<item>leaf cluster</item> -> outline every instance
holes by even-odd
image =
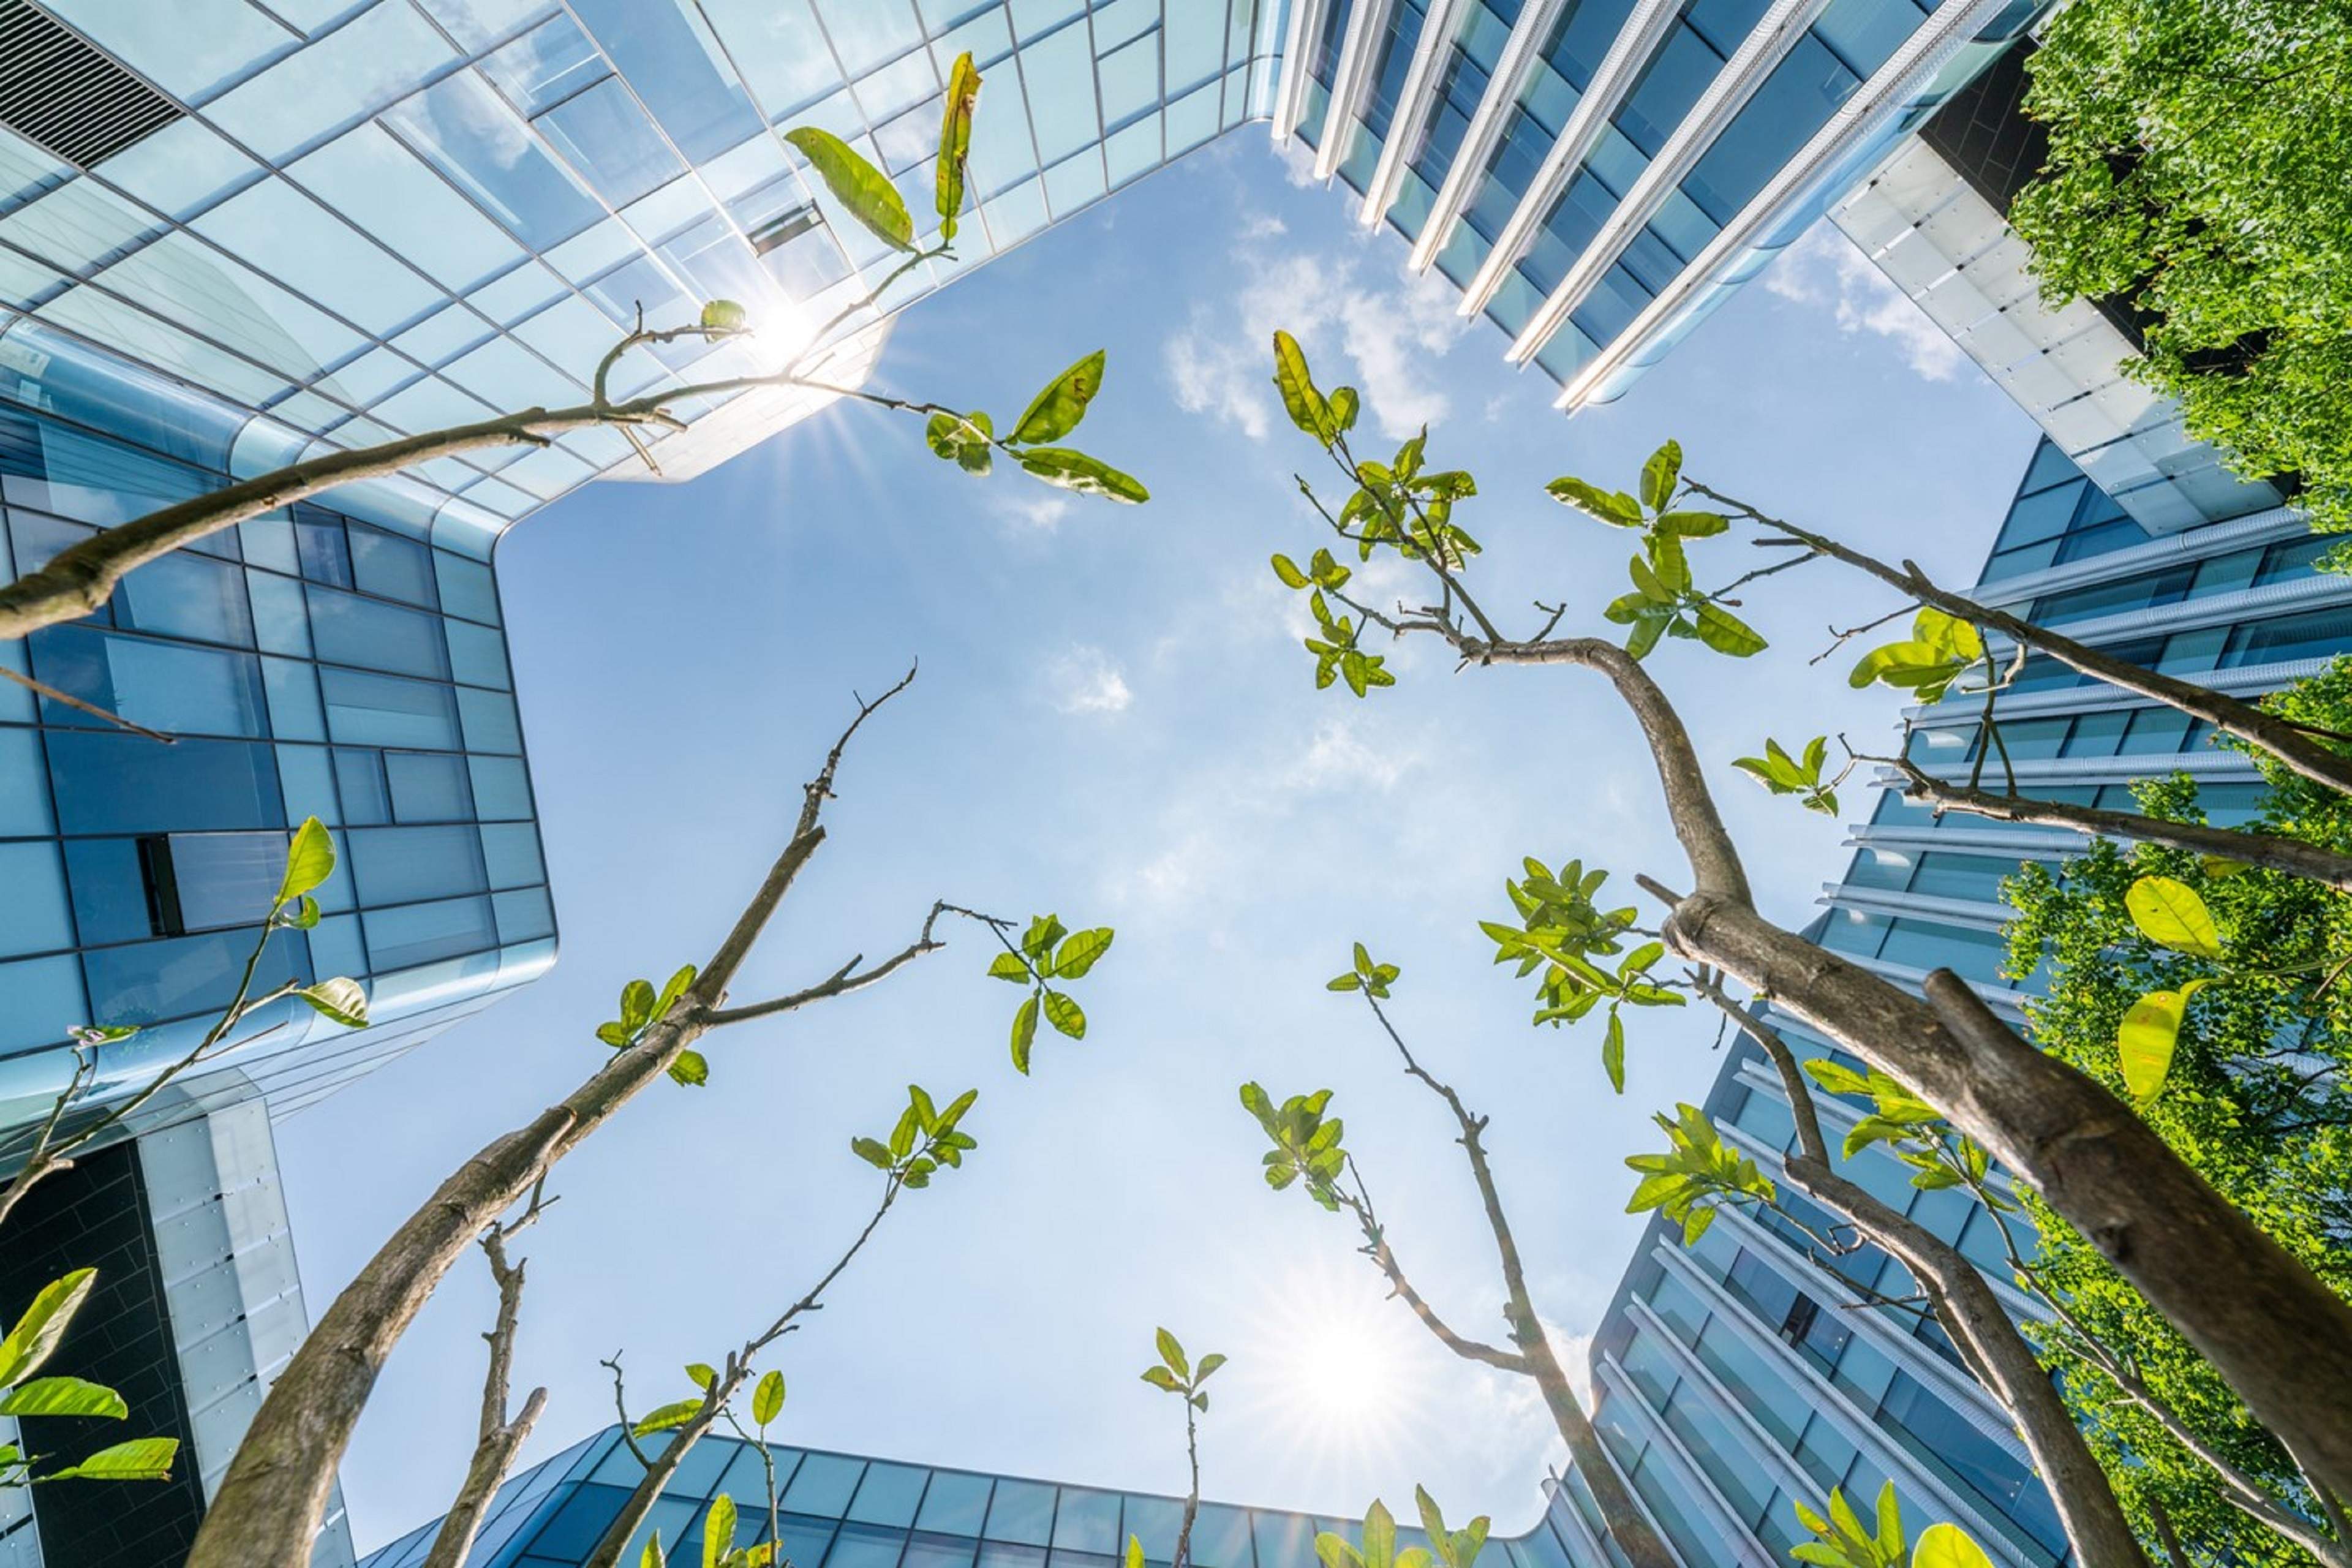
[[[677,970],[657,992],[647,979],[635,979],[625,984],[620,995],[617,1018],[603,1022],[594,1032],[599,1040],[617,1051],[640,1044],[653,1026],[663,1020],[691,986],[698,971],[688,963]],[[689,1048],[680,1051],[666,1071],[673,1081],[690,1087],[702,1087],[709,1081],[709,1063],[700,1052]]]
[[[1398,965],[1376,963],[1361,942],[1352,945],[1352,964],[1349,970],[1327,982],[1327,990],[1337,993],[1360,992],[1376,1000],[1386,1000],[1391,994],[1390,987],[1402,973]]]
[[[992,977],[1030,987],[1032,992],[1016,1011],[1011,1032],[1011,1057],[1017,1070],[1026,1076],[1041,1016],[1056,1031],[1074,1040],[1086,1037],[1087,1016],[1076,999],[1049,983],[1083,978],[1112,946],[1114,928],[1103,927],[1070,931],[1055,914],[1035,915],[1017,945],[1007,941],[1007,951],[995,956],[987,973]]]
[[[1873,1110],[1857,1120],[1843,1142],[1842,1156],[1849,1161],[1874,1145],[1883,1144],[1913,1171],[1911,1185],[1931,1191],[1966,1185],[1990,1206],[2006,1213],[2016,1205],[1989,1185],[1990,1158],[1981,1146],[1953,1131],[1945,1116],[1891,1077],[1874,1068],[1854,1069],[1825,1058],[1804,1061],[1803,1069],[1825,1092],[1869,1099]]]
[[[1141,1380],[1157,1388],[1185,1399],[1192,1407],[1204,1413],[1208,1408],[1208,1398],[1201,1385],[1228,1361],[1223,1353],[1213,1352],[1202,1355],[1197,1364],[1191,1362],[1177,1338],[1164,1327],[1157,1329],[1155,1347],[1160,1360],[1139,1373]]]
[[[35,1376],[61,1343],[71,1322],[94,1289],[98,1270],[83,1267],[53,1281],[37,1293],[0,1343],[0,1417],[79,1417],[126,1420],[129,1406],[113,1388],[69,1375]],[[66,1479],[121,1480],[167,1480],[178,1450],[177,1438],[151,1436],[107,1446],[79,1462],[36,1476],[33,1469],[46,1457],[26,1452],[19,1442],[0,1442],[0,1490]]]
[[[1726,533],[1729,521],[1720,513],[1678,506],[1683,452],[1679,443],[1669,439],[1646,460],[1641,473],[1638,496],[1604,489],[1575,477],[1564,477],[1549,481],[1545,489],[1557,500],[1612,526],[1639,531],[1643,552],[1628,562],[1633,590],[1613,600],[1603,613],[1608,621],[1630,627],[1625,649],[1636,659],[1645,657],[1664,636],[1696,640],[1718,653],[1736,658],[1748,658],[1769,647],[1767,640],[1725,606],[1721,595],[1696,588],[1685,542]]]
[[[1396,1522],[1382,1500],[1375,1500],[1367,1510],[1357,1544],[1334,1531],[1318,1532],[1314,1542],[1322,1568],[1473,1568],[1487,1539],[1491,1522],[1487,1515],[1475,1516],[1463,1531],[1450,1531],[1437,1504],[1423,1487],[1416,1486],[1415,1496],[1427,1544],[1399,1547]]]
[[[1287,555],[1276,553],[1270,559],[1274,573],[1286,588],[1309,593],[1309,606],[1318,625],[1317,634],[1304,639],[1305,647],[1316,657],[1315,685],[1319,690],[1342,679],[1356,697],[1363,698],[1370,688],[1394,685],[1394,677],[1384,668],[1385,657],[1368,653],[1360,647],[1361,629],[1352,616],[1333,613],[1325,593],[1337,594],[1352,576],[1351,570],[1338,563],[1328,549],[1318,548],[1303,572]]]
[[[1667,1136],[1670,1146],[1665,1153],[1628,1156],[1626,1165],[1643,1175],[1626,1207],[1628,1214],[1658,1210],[1664,1218],[1682,1226],[1684,1246],[1694,1245],[1713,1222],[1719,1204],[1754,1202],[1769,1205],[1778,1197],[1774,1184],[1761,1173],[1753,1160],[1725,1143],[1708,1117],[1697,1107],[1681,1102],[1674,1118],[1658,1112],[1653,1119]]]
[[[930,1095],[919,1086],[908,1086],[908,1102],[887,1139],[862,1136],[852,1138],[852,1152],[906,1187],[919,1189],[927,1186],[940,1168],[960,1168],[964,1153],[977,1147],[975,1141],[960,1128],[961,1120],[977,1100],[977,1089],[965,1091],[942,1110],[936,1108]]]
[[[1849,673],[1849,686],[1859,690],[1874,683],[1910,692],[1923,704],[1939,701],[1962,674],[1985,657],[1985,645],[1976,626],[1929,606],[1921,606],[1915,616],[1911,637],[1879,647],[1866,653]]]
[[[1255,1080],[1241,1087],[1240,1100],[1266,1133],[1274,1147],[1261,1158],[1265,1180],[1272,1189],[1281,1191],[1304,1178],[1307,1194],[1327,1211],[1337,1212],[1344,1200],[1338,1184],[1347,1163],[1342,1119],[1323,1115],[1333,1092],[1327,1088],[1309,1095],[1290,1097],[1277,1106]]]
[[[1607,1002],[1602,1062],[1616,1090],[1622,1093],[1624,1036],[1620,1011],[1622,1006],[1685,1005],[1687,998],[1652,975],[1653,966],[1665,955],[1663,942],[1649,940],[1627,953],[1622,950],[1638,917],[1631,906],[1602,910],[1594,900],[1609,875],[1604,869],[1584,870],[1580,860],[1569,860],[1556,874],[1538,859],[1523,860],[1524,879],[1505,882],[1518,924],[1482,921],[1479,927],[1496,943],[1495,963],[1516,963],[1521,978],[1540,971],[1533,1024],[1576,1022]],[[1616,958],[1607,969],[1595,960]]]
[[[1790,1549],[1792,1558],[1821,1568],[1992,1568],[1990,1559],[1973,1540],[1951,1522],[1934,1522],[1922,1531],[1915,1546],[1907,1541],[1894,1485],[1888,1481],[1878,1494],[1874,1520],[1865,1522],[1837,1488],[1831,1491],[1825,1517],[1801,1502],[1791,1503],[1798,1520],[1815,1539]]]
[[[1826,756],[1827,736],[1817,736],[1804,744],[1801,756],[1792,756],[1774,739],[1767,737],[1764,756],[1736,758],[1732,765],[1754,779],[1774,795],[1798,795],[1806,809],[1835,817],[1840,809],[1832,781],[1825,783],[1822,777]]]
[[[774,1568],[779,1562],[777,1542],[769,1540],[740,1548],[734,1544],[740,1522],[739,1509],[730,1495],[722,1492],[713,1499],[702,1521],[702,1568]],[[640,1568],[668,1568],[657,1529],[650,1537],[640,1557]]]

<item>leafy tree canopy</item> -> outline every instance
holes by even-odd
[[[2308,880],[2164,848],[2102,842],[2056,869],[2029,864],[2007,887],[2021,916],[2010,930],[2011,970],[2023,973],[2047,951],[2049,994],[2030,1007],[2039,1042],[2133,1100],[2156,1130],[2227,1196],[2341,1292],[2352,1287],[2352,1085],[2343,1075],[2352,1057],[2352,911],[2340,895]],[[2235,1465],[2315,1514],[2292,1459],[2253,1424],[2220,1378],[2080,1235],[2029,1197],[2041,1238],[2038,1268],[2095,1335],[2137,1367],[2139,1377]],[[2148,1501],[2160,1503],[2179,1532],[2249,1564],[2305,1563],[2311,1559],[2228,1504],[2215,1479],[2082,1355],[2069,1334],[2046,1333],[2044,1350],[2138,1527],[2153,1533]],[[2352,847],[2352,801],[2265,764],[2272,790],[2254,828],[2336,848]],[[2144,995],[2191,989],[2159,1093],[2142,1095],[2127,1084],[2122,1034]],[[2296,721],[2340,731],[2352,726],[2352,659],[2274,698],[2269,706]],[[2163,941],[2132,895],[2153,878],[2189,889],[2210,919],[2216,942]],[[2142,805],[2154,816],[2200,821],[2193,783],[2181,775],[2141,785]]]
[[[2352,143],[2352,5],[2344,0],[2084,0],[2058,12],[2032,63],[2028,110],[2049,127],[2050,156],[2042,178],[2017,196],[2009,216],[2033,250],[2047,296],[2059,300],[2122,296],[2146,313],[2147,358],[2132,373],[2182,403],[2191,432],[2227,448],[2248,476],[2301,475],[2315,527],[2352,530],[2352,183],[2344,177],[2344,149]]]

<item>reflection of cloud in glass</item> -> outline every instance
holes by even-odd
[[[518,115],[471,72],[459,72],[388,110],[383,119],[424,157],[514,233],[542,250],[572,236],[602,216],[602,208],[572,173],[553,158]]]

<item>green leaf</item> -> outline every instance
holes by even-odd
[[[835,134],[815,127],[803,126],[786,132],[784,139],[805,156],[835,197],[862,225],[895,249],[913,251],[913,222],[898,191],[880,171]]]
[[[649,982],[640,979],[629,982],[625,987],[621,996],[621,1023],[634,1033],[651,1021],[656,994]]]
[[[1315,1546],[1319,1560],[1325,1568],[1365,1568],[1365,1560],[1356,1548],[1335,1532],[1322,1531],[1315,1537]]]
[[[1971,1538],[1949,1522],[1937,1522],[1922,1531],[1912,1557],[1912,1568],[1993,1568],[1990,1557]]]
[[[2117,1048],[2120,1068],[2129,1091],[2143,1103],[2153,1099],[2164,1086],[2174,1056],[2188,1002],[2208,982],[2192,979],[2178,991],[2161,990],[2144,994],[2129,1007],[2118,1029]]]
[[[1876,1500],[1876,1546],[1891,1563],[1899,1559],[1905,1548],[1905,1536],[1900,1519],[1900,1504],[1892,1480],[1884,1485]]]
[[[320,1014],[336,1023],[353,1028],[364,1028],[368,1024],[366,993],[359,983],[347,977],[334,977],[299,989],[294,994]]]
[[[614,1049],[625,1048],[630,1042],[629,1033],[619,1021],[606,1021],[598,1026],[595,1033],[597,1038]]]
[[[1069,366],[1036,395],[1014,427],[1011,439],[1023,444],[1049,443],[1059,439],[1079,426],[1089,404],[1101,386],[1108,352],[1099,350]]]
[[[1271,564],[1278,579],[1287,587],[1295,591],[1307,589],[1309,585],[1309,579],[1286,554],[1276,553],[1271,558]]]
[[[1212,1352],[1202,1356],[1197,1365],[1193,1379],[1195,1385],[1204,1382],[1228,1360],[1223,1353]]]
[[[1171,1393],[1182,1393],[1182,1387],[1176,1376],[1168,1367],[1156,1364],[1146,1369],[1140,1375],[1141,1379],[1156,1387]]]
[[[992,471],[994,430],[992,419],[984,411],[976,410],[964,415],[933,414],[925,425],[925,439],[931,450],[942,459],[954,461],[968,473],[983,476]]]
[[[291,839],[276,903],[278,908],[320,885],[331,876],[335,864],[335,850],[328,830],[316,816],[307,816]]]
[[[1034,994],[1024,1001],[1016,1012],[1011,1033],[1012,1059],[1016,1070],[1024,1075],[1028,1074],[1031,1051],[1036,1033],[1039,1013],[1038,998]]]
[[[321,910],[316,900],[308,894],[297,897],[293,913],[281,916],[282,922],[290,928],[307,931],[316,929],[321,917]]]
[[[762,1427],[772,1422],[781,1412],[786,1399],[786,1388],[783,1374],[778,1370],[771,1370],[761,1377],[754,1389],[751,1408],[755,1424]]]
[[[1125,1552],[1125,1568],[1147,1568],[1144,1552],[1138,1536],[1131,1534]]]
[[[1350,971],[1327,982],[1327,990],[1337,993],[1354,993],[1362,985],[1362,977]]]
[[[1163,1327],[1156,1330],[1156,1348],[1162,1359],[1180,1380],[1189,1380],[1191,1373],[1190,1363],[1178,1340]]]
[[[1079,1004],[1063,993],[1048,989],[1044,992],[1044,1006],[1045,1018],[1057,1031],[1073,1039],[1084,1039],[1087,1020]]]
[[[1602,1054],[1603,1064],[1615,1092],[1622,1095],[1624,1090],[1624,1035],[1622,1021],[1613,1009],[1608,1016]]]
[[[1017,984],[1026,983],[1030,977],[1030,972],[1021,957],[1010,952],[1001,952],[993,958],[987,972],[989,976]]]
[[[637,1421],[631,1428],[633,1436],[641,1437],[681,1426],[701,1409],[702,1400],[691,1399],[673,1402],[658,1407]]]
[[[42,1479],[51,1481],[71,1479],[124,1481],[161,1481],[169,1479],[179,1440],[168,1437],[152,1437],[131,1440],[100,1450],[73,1466],[51,1473]]]
[[[69,1376],[56,1376],[22,1382],[0,1396],[0,1415],[67,1416],[127,1418],[128,1407],[119,1394],[108,1386]]]
[[[1150,500],[1149,489],[1133,478],[1073,448],[1033,447],[1019,454],[1023,470],[1047,483],[1079,493],[1128,504],[1139,504]]]
[[[889,1150],[879,1142],[869,1137],[853,1137],[851,1147],[856,1154],[878,1169],[888,1170],[895,1163]]]
[[[1684,454],[1677,441],[1669,438],[1645,463],[1641,474],[1641,500],[1653,510],[1663,511],[1677,486]]]
[[[639,1568],[667,1568],[667,1560],[661,1543],[659,1531],[656,1530],[649,1539],[641,1556]]]
[[[55,1350],[75,1313],[80,1309],[94,1285],[96,1269],[85,1267],[68,1273],[42,1289],[25,1310],[11,1331],[0,1342],[0,1388],[15,1385],[30,1376]]]
[[[1643,521],[1642,507],[1636,499],[1622,492],[1605,491],[1580,479],[1563,476],[1549,482],[1545,489],[1555,500],[1582,510],[1602,521],[1615,526],[1639,528]]]
[[[1714,650],[1736,658],[1748,658],[1769,646],[1766,640],[1745,623],[1715,603],[1707,602],[1697,606],[1696,617],[1698,639]]]
[[[1658,532],[1675,534],[1685,538],[1709,537],[1722,534],[1728,530],[1728,520],[1720,514],[1694,510],[1678,510],[1664,513],[1656,519],[1653,528]]]
[[[716,1370],[706,1363],[694,1363],[686,1364],[685,1370],[689,1381],[707,1393],[716,1380]]]
[[[1054,957],[1051,973],[1057,978],[1080,978],[1087,974],[1111,946],[1115,934],[1113,928],[1093,928],[1074,932],[1064,940]]]
[[[935,200],[941,225],[941,242],[953,241],[965,197],[966,172],[976,99],[982,79],[968,50],[954,60],[943,102],[943,120],[935,164]]]
[[[1343,434],[1353,427],[1359,413],[1360,400],[1357,390],[1351,386],[1343,385],[1332,391],[1328,400],[1328,407],[1336,430]]]
[[[701,1087],[707,1084],[709,1078],[708,1059],[700,1053],[691,1048],[679,1052],[667,1068],[667,1074],[673,1081],[686,1087]]]
[[[720,299],[706,302],[699,312],[698,323],[702,328],[714,332],[732,333],[745,331],[748,322],[748,315],[743,306],[735,300]]]
[[[2200,895],[2187,885],[2168,878],[2147,876],[2137,879],[2127,891],[2125,903],[2134,923],[2143,935],[2162,946],[2210,959],[2221,958],[2222,951],[2217,926]]]
[[[712,1500],[703,1524],[703,1568],[722,1568],[732,1549],[738,1522],[736,1506],[729,1495],[722,1492]]]
[[[1302,352],[1294,336],[1278,329],[1274,334],[1275,380],[1287,415],[1297,427],[1328,448],[1339,430],[1329,405],[1314,384]]]

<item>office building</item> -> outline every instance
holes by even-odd
[[[1152,1568],[1168,1568],[1181,1524],[1181,1498],[1087,1488],[779,1446],[774,1450],[783,1554],[798,1568],[1117,1568],[1130,1535],[1139,1540]],[[602,1537],[643,1472],[616,1426],[509,1479],[485,1518],[468,1568],[577,1568]],[[632,1565],[656,1530],[671,1562],[699,1563],[709,1500],[724,1492],[741,1511],[737,1545],[766,1538],[766,1468],[753,1445],[712,1436],[688,1454],[622,1555]],[[1199,1568],[1320,1568],[1313,1538],[1327,1530],[1358,1541],[1360,1521],[1205,1501],[1195,1522],[1188,1559]],[[1556,1503],[1524,1535],[1491,1538],[1479,1562],[1486,1568],[1566,1568],[1581,1562],[1559,1543],[1564,1510]],[[431,1546],[436,1521],[362,1558],[362,1568],[416,1568]],[[1383,1500],[1398,1520],[1398,1548],[1428,1545],[1409,1498]]]

